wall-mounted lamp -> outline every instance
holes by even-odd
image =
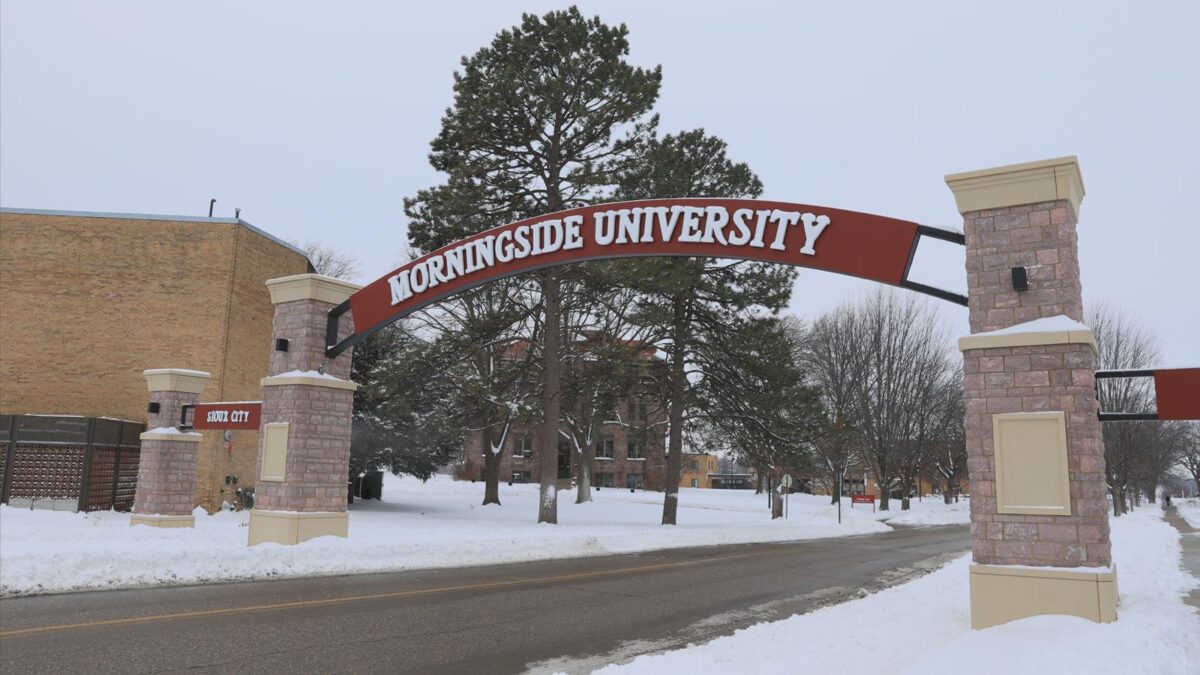
[[[1011,268],[1012,278],[1012,284],[1013,290],[1019,292],[1028,290],[1028,276],[1026,267],[1021,266]]]

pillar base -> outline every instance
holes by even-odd
[[[1042,568],[981,564],[971,564],[970,572],[971,625],[973,629],[981,629],[1032,616],[1057,614],[1076,616],[1101,623],[1115,622],[1118,597],[1116,566],[1099,571],[1090,571],[1086,568]]]
[[[253,546],[263,543],[274,543],[292,545],[321,536],[338,536],[343,538],[348,536],[348,513],[344,511],[340,512],[314,512],[308,513],[252,509],[250,513],[248,541],[248,546]]]
[[[190,528],[195,526],[195,520],[193,515],[161,515],[139,514],[131,514],[130,521],[130,526],[141,525],[164,528],[181,528],[185,527]]]

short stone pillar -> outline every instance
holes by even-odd
[[[332,359],[325,358],[327,313],[357,290],[359,286],[313,273],[270,279],[267,283],[275,309],[268,376],[262,380],[263,391],[255,506],[250,512],[248,546],[269,542],[292,545],[322,535],[348,536],[347,496],[353,393],[357,386],[350,381],[351,349]],[[349,336],[352,325],[349,313],[342,316],[339,339]]]
[[[981,628],[1039,614],[1068,614],[1108,623],[1116,618],[1117,591],[1116,571],[1111,562],[1104,453],[1095,388],[1096,344],[1092,332],[1081,323],[1083,310],[1076,224],[1084,189],[1076,158],[1070,157],[946,176],[965,223],[970,335],[958,341],[964,356],[967,443],[973,562],[970,572],[972,627]]]
[[[184,405],[194,405],[211,376],[207,372],[181,369],[153,369],[144,371],[150,395],[150,406],[147,431],[140,435],[141,444],[136,492],[130,524],[163,527],[193,527],[196,485],[197,464],[201,434],[179,430]]]

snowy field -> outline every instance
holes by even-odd
[[[843,523],[837,524],[836,508],[827,497],[791,495],[787,520],[770,521],[765,496],[748,491],[681,489],[678,527],[660,526],[662,494],[613,489],[595,490],[593,503],[575,505],[574,490],[559,492],[559,526],[537,525],[537,485],[501,485],[501,506],[480,507],[484,486],[438,476],[427,483],[388,475],[382,501],[357,502],[350,509],[349,538],[322,537],[293,547],[267,544],[247,549],[247,512],[224,512],[208,516],[198,509],[195,529],[129,528],[129,515],[115,512],[69,513],[0,507],[0,596],[143,586],[388,571],[587,556],[692,546],[778,541],[854,535],[889,531],[883,520],[906,525],[966,523],[969,518],[967,500],[947,507],[938,497],[913,502],[910,512],[901,512],[897,501],[888,514],[843,500]]]
[[[1112,521],[1113,552],[1119,575],[1120,600],[1117,622],[1105,625],[1066,615],[1035,617],[976,632],[969,629],[968,584],[968,555],[931,574],[866,598],[771,623],[760,624],[706,644],[664,654],[640,657],[627,664],[598,670],[605,675],[672,672],[711,673],[845,672],[946,674],[1083,673],[1090,675],[1141,673],[1195,675],[1200,661],[1200,613],[1184,604],[1180,597],[1200,582],[1180,568],[1179,532],[1162,521],[1159,509],[1149,506]]]

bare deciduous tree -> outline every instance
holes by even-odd
[[[359,273],[359,260],[353,255],[340,251],[317,240],[307,240],[295,245],[306,253],[315,273],[343,280],[351,280],[357,277]]]
[[[1113,502],[1114,515],[1121,516],[1141,499],[1137,477],[1144,469],[1145,449],[1153,443],[1160,423],[1153,421],[1110,421],[1102,425],[1107,479]],[[1153,367],[1160,357],[1157,339],[1129,317],[1104,304],[1089,308],[1087,322],[1094,332],[1099,349],[1099,369],[1136,369]],[[1147,412],[1155,409],[1153,381],[1148,378],[1113,378],[1097,380],[1100,410],[1118,412]]]
[[[838,336],[821,357],[825,369],[846,368],[848,415],[860,434],[862,460],[870,467],[880,485],[880,510],[888,510],[891,484],[899,480],[903,489],[902,506],[907,509],[910,487],[927,464],[929,446],[954,425],[951,398],[946,394],[954,378],[947,331],[927,302],[882,288],[859,303],[844,305],[818,320],[814,331]]]

